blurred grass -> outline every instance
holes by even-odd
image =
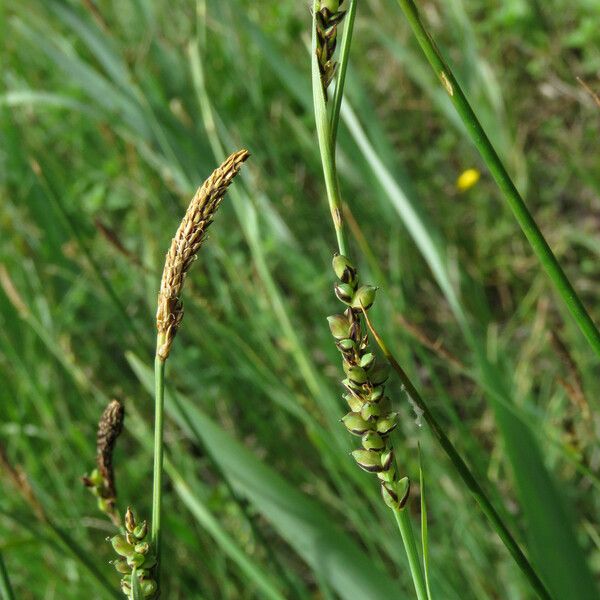
[[[351,547],[359,578],[383,571],[371,596],[409,596],[412,585],[388,515],[370,478],[359,473],[345,451],[351,446],[337,420],[344,410],[336,386],[336,351],[330,341],[324,317],[334,310],[328,266],[335,239],[329,225],[310,104],[309,15],[305,4],[234,1],[99,4],[28,0],[5,8],[2,113],[2,198],[0,250],[4,272],[0,303],[0,439],[12,460],[23,466],[48,512],[111,578],[106,526],[77,480],[93,462],[95,423],[107,398],[117,395],[129,405],[129,430],[120,441],[116,459],[120,499],[149,515],[151,401],[125,356],[134,349],[144,364],[150,365],[156,291],[164,252],[192,191],[217,163],[215,140],[228,151],[245,144],[254,155],[242,185],[226,203],[189,281],[186,322],[173,355],[170,378],[200,419],[195,433],[174,414],[167,426],[167,454],[177,475],[167,492],[165,522],[170,598],[264,598],[249,572],[264,572],[283,596],[314,597],[365,598],[364,589],[344,581],[343,549]],[[454,186],[460,171],[482,167],[436,86],[393,2],[380,1],[360,5],[348,76],[348,100],[339,136],[341,188],[364,237],[352,241],[370,250],[360,271],[384,288],[373,318],[448,427],[453,441],[494,485],[490,490],[520,539],[542,565],[551,552],[565,552],[536,538],[535,518],[549,515],[536,481],[518,476],[537,453],[596,580],[599,572],[597,407],[599,369],[567,319],[487,176],[463,195]],[[579,76],[597,91],[600,62],[597,3],[557,1],[552,7],[515,0],[498,4],[455,1],[422,4],[436,37],[452,60],[490,136],[509,165],[548,239],[598,322],[600,176],[598,172],[600,111],[575,78]],[[396,441],[399,462],[413,480],[413,508],[417,519],[418,440],[428,483],[429,557],[432,593],[439,598],[531,598],[530,591],[425,429],[418,428],[398,385],[392,395],[404,417]],[[18,598],[80,598],[94,585],[83,567],[34,521],[30,511],[2,481],[0,497],[0,550]],[[225,453],[220,459],[283,568],[277,571],[195,438],[217,434]],[[345,531],[326,538],[332,562],[297,535],[311,521]],[[410,201],[435,256],[414,238],[419,230],[394,186]],[[296,498],[303,512],[269,510],[277,494]],[[572,370],[550,342],[550,331],[560,334],[575,361]],[[448,350],[454,361],[415,338],[414,327]],[[263,487],[241,489],[238,468],[249,481],[264,473]],[[376,156],[393,181],[383,188],[372,164]],[[372,149],[356,143],[359,125]],[[568,387],[581,378],[583,400]],[[464,334],[466,325],[477,337],[475,347]],[[456,302],[463,308],[464,322],[456,319]],[[503,425],[498,409],[514,424]],[[438,273],[430,257],[441,257]],[[553,533],[569,531],[561,521]]]

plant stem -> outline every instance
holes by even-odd
[[[394,514],[404,545],[408,559],[410,569],[418,600],[428,600],[427,590],[419,555],[417,549],[410,517],[405,507],[400,509],[393,509]]]
[[[316,53],[316,19],[313,17],[312,42],[312,83],[316,128],[328,200],[340,254],[348,256],[346,236],[343,221],[342,205],[336,168],[335,153],[329,118],[327,114],[326,102],[319,72]],[[315,0],[313,6],[313,12],[315,15],[320,6],[319,0]],[[343,91],[340,84],[344,82],[338,80],[338,91],[340,102]],[[346,52],[345,60],[347,61],[349,52]],[[346,44],[349,48],[349,40]]]
[[[15,600],[14,592],[13,592],[4,561],[1,552],[0,554],[0,597],[4,600]]]
[[[372,325],[365,311],[363,312],[366,322],[374,338],[390,364],[397,373],[405,388],[408,395],[423,412],[423,416],[443,449],[483,512],[491,523],[494,529],[537,594],[544,600],[551,600],[551,596],[514,538],[473,474],[452,443],[449,439],[406,373],[402,368]]]
[[[340,110],[341,106],[350,50],[357,5],[357,0],[350,0],[350,4],[345,17],[345,25],[341,41],[339,65],[336,79],[330,123],[331,135],[331,145],[335,150],[338,129]]]
[[[154,459],[153,482],[151,534],[151,539],[157,559],[156,577],[157,585],[160,585],[160,577],[161,563],[160,559],[161,527],[162,486],[163,474],[163,439],[164,425],[163,421],[164,409],[164,378],[166,361],[160,358],[157,351],[155,362],[155,414],[154,437]],[[162,335],[160,333],[157,340],[157,349],[163,345]]]
[[[600,333],[556,258],[497,154],[451,70],[444,60],[431,37],[423,25],[413,0],[397,0],[405,15],[427,59],[446,90],[457,112],[463,121],[472,140],[491,173],[533,250],[579,328],[595,352],[600,358]]]

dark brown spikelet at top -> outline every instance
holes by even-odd
[[[110,518],[116,526],[120,526],[120,517],[116,507],[116,488],[113,465],[113,456],[116,440],[122,431],[125,411],[122,403],[113,399],[107,406],[103,412],[98,423],[97,436],[96,467],[90,474],[83,477],[83,482],[98,499],[98,508]]]
[[[124,418],[124,405],[117,400],[112,400],[105,409],[99,421],[97,433],[97,468],[104,481],[105,493],[104,498],[114,503],[116,496],[116,488],[112,461],[114,449],[116,441],[122,430]]]
[[[228,187],[249,155],[247,150],[243,149],[229,156],[210,176],[196,192],[176,233],[167,254],[158,296],[157,321],[157,328],[160,340],[157,349],[157,354],[163,362],[169,355],[172,343],[183,317],[183,305],[181,297],[185,276],[205,238],[207,230],[213,220],[214,215],[222,200]]]
[[[319,67],[325,98],[327,100],[327,90],[335,74],[336,68],[336,64],[333,58],[337,43],[337,26],[342,21],[346,14],[346,8],[347,0],[322,0],[316,15],[317,55]]]

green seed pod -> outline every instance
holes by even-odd
[[[142,540],[146,537],[148,530],[148,525],[147,521],[145,521],[140,525],[139,525],[134,529],[133,533],[134,537],[138,539],[138,540]]]
[[[348,378],[342,380],[342,384],[350,393],[354,393],[356,395],[361,393],[362,389],[361,385],[356,384],[353,382]]]
[[[155,594],[157,590],[157,585],[155,581],[149,579],[142,581],[141,580],[140,584],[142,592],[145,598],[149,598]]]
[[[393,449],[391,449],[381,454],[381,463],[384,471],[388,470],[391,466],[393,464],[393,460],[394,456]]]
[[[387,470],[377,473],[377,477],[383,482],[394,482],[396,479],[396,469],[393,463]]]
[[[336,283],[334,287],[334,291],[337,298],[342,302],[346,304],[351,304],[354,297],[354,289],[348,284],[344,284]]]
[[[382,436],[386,436],[394,430],[398,423],[398,413],[390,413],[384,417],[379,419],[376,426],[377,432],[381,434]]]
[[[359,466],[365,471],[377,473],[383,470],[381,463],[381,455],[375,451],[360,449],[352,452],[352,455]]]
[[[409,478],[405,477],[396,482],[386,482],[382,484],[382,493],[384,501],[391,509],[403,509],[409,497],[410,489],[410,483]]]
[[[330,330],[334,338],[341,339],[348,338],[350,328],[350,324],[348,320],[344,315],[336,314],[327,317],[328,322]]]
[[[144,555],[148,553],[150,549],[150,545],[146,542],[141,542],[135,546],[135,552],[139,553]]]
[[[128,562],[124,559],[117,559],[119,560],[112,561],[113,566],[115,567],[116,571],[122,574],[128,574],[131,570],[127,563]]]
[[[361,416],[353,412],[350,412],[342,418],[342,422],[349,432],[355,435],[362,435],[371,429],[371,425],[364,420]]]
[[[369,396],[369,401],[372,402],[377,402],[382,398],[384,391],[384,386],[379,385],[381,386],[378,386],[374,387]]]
[[[364,285],[360,286],[354,295],[351,303],[351,307],[355,309],[363,309],[368,310],[373,304],[375,299],[377,288],[372,286]]]
[[[388,379],[389,375],[389,368],[386,364],[381,364],[375,366],[372,370],[369,375],[370,380],[373,385],[378,386],[384,383]]]
[[[142,554],[135,552],[134,553],[127,557],[127,563],[132,567],[141,567],[144,563],[146,559],[146,556]]]
[[[337,277],[345,284],[356,284],[356,270],[347,257],[338,254],[334,256],[332,263],[333,269]]]
[[[134,552],[134,549],[132,545],[128,543],[124,535],[119,534],[110,539],[112,545],[114,549],[120,556],[127,557],[131,556]]]
[[[131,583],[124,578],[123,578],[120,583],[121,589],[124,594],[129,598],[131,593]]]
[[[371,368],[375,361],[375,355],[369,352],[365,354],[361,357],[360,364],[361,367],[367,370]]]
[[[353,340],[349,339],[350,338],[347,338],[337,341],[337,346],[339,350],[345,353],[348,352],[352,352],[355,350],[356,346]]]
[[[363,404],[360,412],[361,416],[365,421],[369,421],[377,418],[381,415],[381,410],[379,404],[375,403],[367,402]]]
[[[150,554],[145,556],[145,560],[141,566],[144,570],[151,569],[155,566],[157,561],[156,556]]]
[[[361,399],[353,394],[349,393],[348,394],[344,394],[343,398],[345,399],[352,412],[359,413],[362,407],[363,403]]]
[[[140,554],[134,551],[131,555],[126,558],[127,562],[130,567],[141,567],[145,560],[145,555]]]
[[[385,447],[385,442],[381,436],[377,433],[373,431],[369,431],[363,435],[362,440],[363,449],[367,450],[382,451]]]
[[[368,378],[366,372],[362,367],[354,366],[350,366],[346,372],[350,381],[356,384],[360,385],[366,382]]]

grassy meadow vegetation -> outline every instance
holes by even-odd
[[[134,506],[139,521],[152,515],[155,314],[165,254],[195,190],[230,153],[245,147],[252,154],[229,190],[186,282],[184,321],[166,367],[164,490],[162,497],[161,599],[372,600],[415,597],[408,560],[392,514],[382,501],[374,476],[359,471],[350,453],[357,445],[339,421],[347,410],[342,397],[340,360],[326,318],[338,310],[331,260],[337,245],[327,202],[311,92],[311,5],[308,1],[160,0],[11,0],[0,5],[3,47],[0,104],[0,598],[33,599],[122,598],[108,538],[115,532],[80,479],[94,467],[98,418],[113,397],[125,404],[125,425],[113,456],[119,509]],[[595,600],[600,595],[600,363],[548,280],[415,39],[396,0],[359,0],[337,137],[337,164],[350,250],[362,280],[380,287],[369,316],[556,600]],[[600,322],[600,97],[600,5],[594,0],[420,1],[420,13],[572,284],[596,323]],[[420,546],[421,498],[426,502],[431,597],[438,600],[526,600],[537,595],[469,492],[399,379],[392,374],[386,388],[400,419],[392,438],[399,473],[412,481],[406,509]]]

